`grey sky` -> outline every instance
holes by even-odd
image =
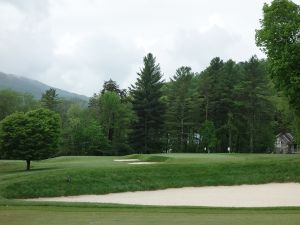
[[[265,0],[229,0],[225,1],[217,0],[71,0],[0,0],[0,71],[16,74],[39,80],[53,86],[89,96],[100,89],[104,80],[111,78],[117,81],[121,87],[125,88],[135,81],[137,72],[142,65],[142,58],[146,53],[151,52],[156,56],[166,80],[173,75],[176,69],[181,66],[191,66],[195,73],[205,68],[213,57],[218,56],[226,60],[230,58],[237,61],[246,60],[256,53],[260,57],[264,56],[255,45],[255,29],[259,28],[259,20],[262,15],[262,7]],[[299,4],[299,0],[294,1]]]

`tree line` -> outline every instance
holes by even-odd
[[[112,80],[105,81],[100,91],[91,97],[87,108],[83,103],[59,98],[55,89],[49,89],[42,96],[40,101],[35,100],[32,96],[7,90],[0,91],[1,107],[1,119],[15,111],[28,111],[42,107],[52,111],[59,115],[61,130],[59,137],[59,155],[116,155],[134,153],[157,153],[165,151],[182,152],[242,152],[272,152],[273,148],[275,135],[280,132],[295,131],[295,118],[287,103],[286,98],[276,92],[267,71],[267,62],[254,56],[247,61],[237,63],[232,60],[224,61],[217,57],[211,60],[210,65],[200,73],[194,73],[190,67],[181,67],[177,69],[173,77],[167,83],[163,80],[160,67],[153,55],[149,53],[144,59],[144,66],[138,74],[137,81],[128,90],[120,89],[116,82]]]

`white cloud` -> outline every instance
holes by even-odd
[[[256,54],[263,56],[255,45],[254,37],[255,29],[259,27],[259,20],[264,0],[241,1],[237,0],[220,1],[216,0],[112,0],[108,1],[102,0],[0,0],[0,71],[22,75],[39,80],[53,86],[82,94],[90,95],[100,89],[104,80],[111,78],[117,81],[121,87],[125,88],[135,81],[137,72],[142,65],[143,56],[150,52],[156,56],[166,77],[172,76],[176,69],[183,65],[191,65],[194,71],[199,71],[206,67],[211,59],[216,56],[239,61],[248,59],[251,55]]]

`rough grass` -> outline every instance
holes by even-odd
[[[189,225],[193,224],[202,225],[218,225],[222,224],[239,225],[298,225],[300,220],[300,209],[217,209],[170,207],[166,208],[156,207],[136,207],[132,206],[124,207],[84,207],[45,206],[29,206],[25,207],[21,206],[0,206],[0,224],[11,225],[55,225],[59,224],[70,225],[81,225],[85,224],[102,225],[134,225],[132,224],[145,225],[159,224],[168,225]]]
[[[222,154],[166,154],[164,155],[133,155],[126,158],[138,158],[144,161],[157,161],[157,164],[145,165],[130,165],[124,162],[113,162],[118,157],[60,157],[33,163],[32,171],[27,172],[23,171],[25,164],[20,161],[0,161],[0,196],[7,198],[20,198],[43,197],[86,194],[100,194],[116,192],[161,189],[175,187],[217,185],[254,184],[276,182],[300,182],[300,155],[288,155]]]

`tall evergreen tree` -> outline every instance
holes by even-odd
[[[56,93],[56,89],[52,88],[46,90],[42,95],[41,101],[43,106],[48,109],[53,111],[57,111],[57,107],[60,102],[59,97],[58,99],[58,94]]]
[[[269,83],[267,79],[267,74],[265,69],[265,65],[254,56],[247,62],[241,64],[244,70],[244,74],[241,82],[235,87],[236,97],[235,103],[238,108],[238,117],[241,124],[240,131],[240,139],[242,135],[246,137],[246,143],[242,145],[244,150],[247,145],[250,152],[259,151],[264,151],[273,145],[273,132],[269,132],[272,130],[271,123],[273,115],[272,114],[274,108],[270,100],[270,90]]]
[[[170,82],[169,92],[167,96],[167,128],[169,136],[170,146],[173,150],[183,152],[187,151],[188,138],[192,132],[191,131],[193,123],[191,118],[192,100],[192,94],[191,85],[193,74],[190,67],[180,67],[176,72]]]
[[[133,126],[132,138],[131,139],[133,148],[141,153],[147,153],[160,152],[162,147],[162,131],[164,119],[165,109],[165,104],[161,101],[162,93],[162,88],[163,84],[162,77],[159,64],[156,64],[156,59],[150,52],[144,59],[144,66],[138,74],[137,82],[131,87],[131,93],[133,98],[132,103],[134,112],[136,113],[137,119]]]
[[[215,151],[220,152],[225,152],[229,146],[232,151],[264,151],[272,145],[272,140],[273,132],[261,132],[267,129],[272,130],[271,124],[272,118],[272,104],[270,98],[269,80],[265,69],[264,62],[260,61],[254,56],[249,62],[241,63],[237,64],[231,60],[224,62],[218,58],[213,59],[209,67],[198,76],[196,76],[199,81],[198,90],[193,100],[194,109],[192,117],[196,124],[196,128],[201,135],[202,124],[206,120],[212,121],[215,127],[216,136],[218,141],[216,142]]]

